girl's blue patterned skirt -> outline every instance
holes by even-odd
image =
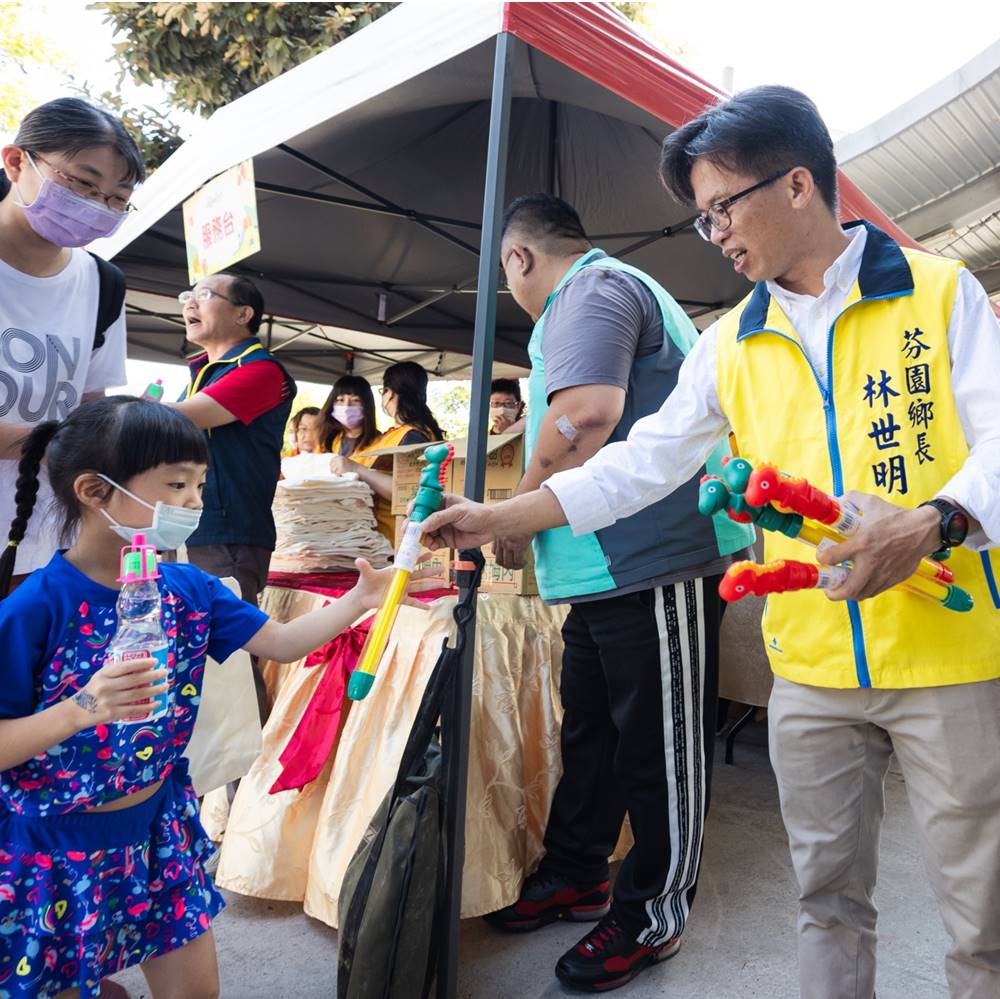
[[[0,999],[50,999],[64,989],[80,987],[82,999],[97,996],[101,978],[183,946],[207,930],[225,903],[204,870],[204,863],[215,850],[198,818],[197,801],[183,766],[178,766],[149,800],[130,808],[112,812],[77,812],[51,817],[27,817],[0,812]]]

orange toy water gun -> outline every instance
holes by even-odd
[[[784,512],[793,512],[818,523],[819,530],[809,530],[807,524],[799,535],[804,541],[818,545],[824,536],[836,544],[851,536],[860,528],[863,519],[860,510],[847,500],[837,499],[810,484],[806,479],[793,477],[781,472],[772,464],[759,465],[750,475],[743,496],[751,506],[762,506],[769,503]],[[947,585],[954,584],[954,575],[950,568],[933,558],[922,558],[915,575]]]
[[[795,478],[781,472],[772,463],[756,466],[750,475],[744,493],[746,501],[753,506],[763,506],[769,503],[784,512],[793,512],[827,526],[847,536],[852,534],[860,527],[861,514],[854,506],[846,501],[839,501],[825,492],[813,486],[803,478]]]
[[[836,588],[846,581],[849,571],[839,566],[820,566],[793,560],[778,560],[760,565],[751,561],[740,561],[730,566],[719,585],[720,596],[728,602],[735,602],[749,595],[764,596],[771,594],[817,588],[822,589]]]
[[[749,520],[766,530],[774,530],[819,548],[844,541],[858,530],[862,521],[862,512],[848,501],[831,496],[801,478],[795,478],[779,471],[773,464],[764,464],[755,469],[743,458],[723,460],[722,477],[707,476],[703,479],[699,496],[699,510],[708,515],[724,511],[734,520]],[[752,593],[760,595],[810,588],[835,588],[846,580],[849,567],[812,566],[789,559],[762,565],[743,562],[732,566],[720,586],[720,593],[728,600],[723,589],[737,599]],[[945,608],[961,612],[972,610],[972,595],[955,584],[951,569],[932,558],[923,558],[915,573],[896,587],[935,601]]]

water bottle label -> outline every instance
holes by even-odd
[[[118,662],[125,663],[141,659],[151,658],[156,661],[155,670],[165,670],[168,666],[168,651],[167,646],[154,649],[124,650],[115,654],[114,659]],[[168,690],[153,697],[151,706],[147,713],[123,718],[122,722],[128,724],[151,722],[165,715],[169,709],[170,693]]]

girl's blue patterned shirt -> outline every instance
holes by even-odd
[[[168,640],[171,710],[153,723],[98,725],[81,731],[22,764],[0,773],[0,813],[34,816],[56,815],[95,807],[165,778],[178,764],[190,739],[199,704],[206,655],[220,663],[249,641],[267,619],[267,615],[233,595],[220,581],[193,565],[161,563],[159,584],[163,626]],[[80,691],[105,662],[107,649],[117,629],[117,591],[92,581],[57,552],[47,566],[35,572],[0,605],[0,718],[24,717],[43,710]]]

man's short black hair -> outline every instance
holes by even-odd
[[[703,157],[718,167],[762,180],[786,168],[801,166],[809,169],[824,202],[836,216],[838,203],[836,165],[832,138],[815,105],[804,93],[788,87],[767,85],[749,89],[711,107],[667,136],[663,144],[660,165],[660,177],[666,188],[679,200],[691,203],[695,199],[690,177],[694,161]]]
[[[517,379],[495,378],[491,384],[491,394],[496,393],[503,393],[512,395],[518,403],[522,400],[520,385]]]
[[[257,334],[261,324],[265,306],[262,294],[253,281],[243,275],[225,274],[229,279],[228,291],[233,304],[251,307],[253,313],[248,325],[248,329],[251,334]]]
[[[559,243],[566,241],[590,243],[576,210],[562,199],[548,193],[535,193],[517,197],[505,210],[502,221],[501,238],[505,237],[510,229],[514,229],[528,237],[537,240],[547,249],[560,250]]]

